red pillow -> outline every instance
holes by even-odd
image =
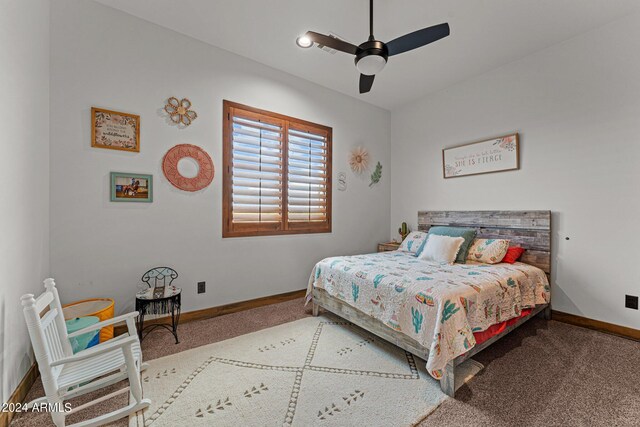
[[[524,252],[526,250],[525,249],[521,247],[516,246],[514,247],[509,247],[502,261],[503,262],[512,264],[516,262]]]

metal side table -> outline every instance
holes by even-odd
[[[136,296],[135,310],[139,312],[138,321],[138,333],[141,342],[153,329],[160,327],[167,329],[174,335],[176,344],[179,343],[177,331],[180,316],[181,300],[181,289],[174,286],[165,286],[163,295],[160,296],[154,295],[154,287],[138,292]],[[144,327],[144,321],[145,315],[157,315],[160,314],[171,314],[171,325],[164,323],[154,323]],[[145,329],[148,331],[143,335]]]

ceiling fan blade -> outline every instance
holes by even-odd
[[[367,93],[371,90],[374,81],[375,75],[368,75],[360,74],[359,86],[359,90],[360,94]]]
[[[395,55],[415,49],[449,36],[450,30],[448,23],[444,23],[416,31],[397,38],[391,41],[386,44],[390,56]]]
[[[358,49],[358,47],[350,43],[344,41],[337,38],[310,31],[309,30],[306,34],[307,37],[314,42],[319,44],[325,46],[347,53],[355,55]]]

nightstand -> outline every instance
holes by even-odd
[[[398,249],[400,247],[400,243],[394,242],[388,242],[386,243],[379,243],[378,246],[378,252],[394,251]]]

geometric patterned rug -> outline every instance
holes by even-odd
[[[217,426],[410,426],[422,420],[448,398],[440,389],[439,383],[425,372],[425,362],[350,323],[331,315],[311,317],[149,361],[150,366],[142,375],[144,395],[152,400],[150,408],[130,419],[130,427]],[[483,366],[470,359],[456,369],[457,388],[475,375]]]

